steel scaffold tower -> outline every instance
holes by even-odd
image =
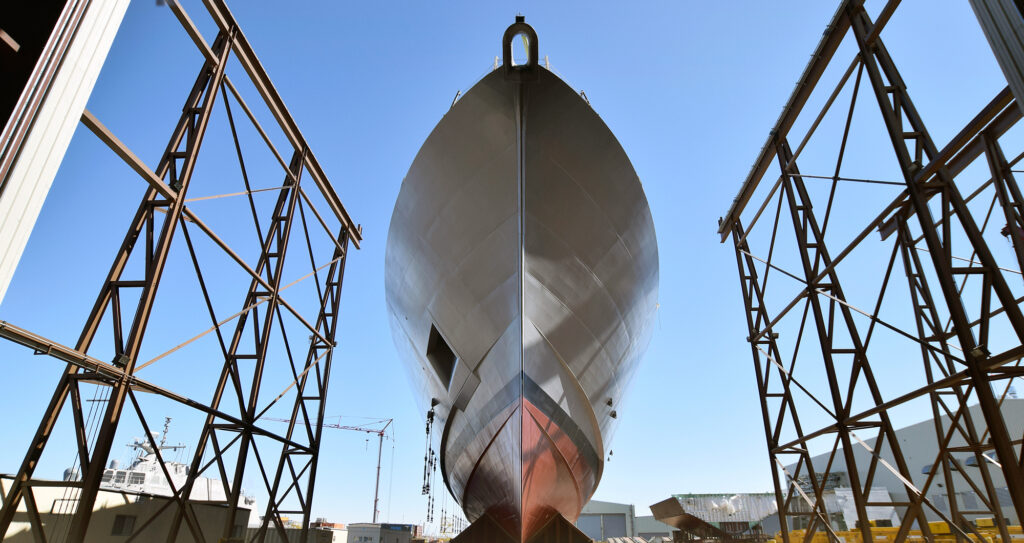
[[[901,2],[888,1],[873,21],[860,0],[843,0],[732,206],[718,225],[722,241],[733,240],[783,538],[788,543],[794,527],[802,528],[805,542],[821,531],[837,541],[836,502],[825,498],[838,482],[850,488],[857,522],[847,527],[872,541],[869,507],[892,506],[900,519],[896,539],[905,540],[912,529],[931,539],[930,519],[943,519],[958,542],[981,536],[975,519],[990,518],[1004,540],[1009,540],[1008,524],[1024,519],[1023,436],[1008,427],[1003,407],[1013,378],[1024,375],[1024,315],[1019,307],[1024,291],[1024,200],[1013,169],[1024,153],[1007,160],[1003,144],[1021,147],[1019,139],[1003,138],[1021,118],[1021,106],[1008,85],[941,149],[935,144],[882,38],[883,30]],[[892,179],[867,179],[843,172],[853,120],[866,117],[858,110],[873,106],[879,114],[871,136],[889,144]],[[923,466],[911,464],[890,415],[911,405],[925,405],[933,420],[936,456]],[[793,150],[790,132],[842,44],[853,47],[853,59]],[[997,20],[1005,39],[1024,19],[1014,7],[1006,20],[984,18],[1001,0],[977,0],[973,6],[1009,80],[1012,50],[996,47],[989,22]],[[821,161],[821,126],[842,127],[828,175],[805,175],[796,164]],[[909,348],[917,351],[916,381],[892,384],[885,378],[894,367],[909,368]],[[881,477],[898,479],[905,492],[880,502],[871,491]],[[832,108],[844,92],[850,97],[847,109]],[[839,123],[823,122],[836,109]]]
[[[260,528],[252,540],[262,541],[272,529],[286,540],[284,516],[300,515],[302,542],[307,539],[328,384],[335,347],[342,279],[350,245],[359,247],[362,229],[353,222],[224,1],[210,0],[205,3],[218,32],[210,45],[177,1],[168,4],[204,59],[158,166],[152,170],[87,110],[80,121],[133,169],[148,186],[74,347],[64,345],[0,320],[0,336],[67,363],[18,473],[4,495],[0,518],[0,536],[7,534],[22,505],[35,540],[48,540],[32,488],[55,485],[34,475],[62,413],[71,413],[80,479],[60,482],[77,493],[66,535],[69,542],[85,539],[113,442],[125,410],[138,419],[173,494],[150,518],[141,518],[128,540],[176,540],[183,524],[193,541],[221,541],[240,536],[237,519],[243,475],[252,470],[253,458],[269,497]],[[173,243],[194,274],[211,328],[224,359],[212,398],[203,402],[137,377],[136,373],[200,336],[146,362],[140,353]],[[187,202],[190,188],[204,181],[194,172],[212,114],[218,104],[224,108],[246,191],[222,196],[246,195],[260,252],[254,260],[229,245]],[[153,394],[206,415],[184,485],[175,486],[139,401],[138,391]],[[201,235],[250,279],[242,306],[219,311],[195,243]],[[272,190],[251,187],[231,106],[242,111],[283,170],[283,182]],[[223,524],[207,534],[196,516],[192,491],[195,481],[212,469],[220,476],[228,502]],[[291,148],[288,163],[228,74],[229,59],[244,69],[244,83],[253,87]],[[105,391],[100,400],[101,418],[94,437],[86,430],[82,385],[94,386]],[[315,313],[304,314],[282,292],[301,281],[310,281],[316,294]],[[292,403],[288,428],[283,434],[273,431],[262,417],[281,400]],[[103,329],[113,337],[114,359],[101,361],[88,353],[94,339]],[[303,277],[286,277],[285,263],[290,247],[310,268]],[[269,214],[259,212],[252,193],[277,190],[276,203]],[[287,367],[288,381],[268,383],[266,367]],[[288,327],[309,333],[309,342],[289,342]],[[170,528],[148,529],[161,514],[173,517]],[[273,398],[260,396],[271,383],[284,389]],[[330,249],[315,246],[313,239],[325,240]],[[230,335],[221,332],[226,325],[234,328]]]

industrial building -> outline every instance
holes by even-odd
[[[329,522],[324,518],[318,518],[314,522],[310,524],[310,532],[315,543],[347,543],[347,526],[342,523],[335,523]]]
[[[652,516],[636,516],[635,506],[631,504],[623,504],[596,500],[592,500],[584,506],[575,526],[593,540],[600,541],[616,538],[640,537],[646,540],[655,537],[671,537],[673,531],[672,527],[657,520]]]
[[[675,529],[671,526],[658,520],[652,515],[635,517],[635,528],[636,536],[648,541],[657,541],[657,538],[666,538],[671,541]]]
[[[580,515],[575,524],[577,528],[589,537],[598,541],[614,537],[624,537],[634,535],[635,509],[634,505],[592,500],[583,507]]]
[[[716,494],[678,494],[651,506],[655,518],[683,532],[688,537],[730,537],[735,539],[768,540],[781,530],[775,493]],[[832,467],[826,480],[819,482],[825,507],[832,529],[838,532],[857,529],[856,503],[841,454],[824,453],[810,458],[815,470],[821,474],[831,457]],[[901,449],[912,470],[911,483],[920,488],[931,471],[938,454],[934,420],[927,420],[896,430]],[[873,474],[872,485],[866,500],[873,505],[866,507],[868,517],[875,527],[891,527],[899,525],[904,512],[891,504],[907,492],[903,483],[890,469],[880,468]],[[973,520],[990,516],[969,513],[977,509],[981,498],[972,490],[964,476],[957,471],[955,485],[966,490],[958,493],[958,506],[962,514]],[[1024,399],[1006,398],[1002,404],[1003,415],[1013,436],[1024,434]],[[587,519],[592,525],[617,527],[624,510],[602,502],[596,511],[598,519]],[[1008,492],[997,470],[993,470],[993,483],[996,487],[1003,513],[1010,524],[1018,524]],[[804,501],[795,501],[790,511],[807,513],[789,516],[789,530],[801,530],[809,528],[810,508]],[[867,458],[875,448],[875,439],[867,440],[855,452],[859,466],[868,466]],[[977,470],[977,464],[969,451],[963,451],[960,465],[967,470]],[[814,494],[810,481],[801,476],[795,482],[805,496]],[[929,496],[941,511],[949,511],[949,505],[940,492]],[[888,447],[882,446],[881,459],[891,465],[895,462]],[[975,421],[981,421],[978,405],[968,407]],[[943,520],[933,511],[929,511],[928,520],[934,522]],[[964,446],[955,436],[949,445],[953,449]],[[950,428],[949,416],[941,417],[941,427]],[[796,465],[785,466],[786,473],[797,472]],[[581,529],[596,539],[597,530],[589,531],[581,525]],[[639,529],[624,535],[643,535],[644,531]],[[866,480],[868,473],[859,473],[860,480]],[[984,431],[984,427],[977,427],[979,434]],[[794,483],[787,479],[787,487]],[[974,479],[977,475],[967,472]]]
[[[152,533],[166,533],[173,517],[165,512],[170,497],[126,490],[99,490],[94,508],[92,521],[95,527],[89,532],[83,543],[112,541],[119,536],[128,537],[145,529]],[[72,517],[77,507],[80,490],[72,486],[66,486],[60,481],[51,481],[50,484],[37,486],[34,490],[34,508],[44,531],[47,540],[62,540],[69,528]],[[219,529],[223,523],[227,509],[227,502],[194,502],[195,521],[205,529]],[[23,501],[16,512],[11,526],[3,540],[7,543],[33,542],[37,541],[31,529],[30,511]],[[240,504],[242,512],[232,533],[236,538],[249,534],[248,524],[250,517],[256,518],[251,508]],[[13,478],[9,475],[0,475],[0,493],[6,493]],[[182,532],[177,540],[183,543],[194,541],[187,532]],[[268,541],[280,541],[274,532],[268,532]]]
[[[922,488],[933,468],[939,454],[935,420],[928,419],[896,430],[899,444],[910,471],[910,482],[917,488]],[[960,452],[953,455],[960,465],[951,470],[957,497],[958,511],[969,519],[991,518],[990,514],[971,513],[978,510],[982,499],[969,483],[977,480],[979,467],[972,452],[964,448],[966,444],[960,432],[953,432],[948,448],[954,451],[960,448]],[[831,507],[825,505],[832,515],[833,528],[840,530],[853,529],[855,525],[852,494],[846,501],[841,499],[844,493],[849,493],[850,481],[842,454],[836,454],[824,488],[837,495],[846,507],[836,501]],[[876,492],[881,486],[893,499],[907,494],[905,484],[893,470],[880,466],[873,475],[872,492],[868,499],[872,504],[883,500],[876,499]],[[1011,435],[1017,436],[1024,435],[1024,399],[1007,397],[1002,404],[1002,414]],[[1001,509],[1009,524],[1020,524],[1000,469],[990,469],[990,475]],[[864,439],[864,445],[854,447],[854,455],[861,470],[858,474],[860,480],[867,480],[866,466],[875,446],[875,439]],[[943,488],[946,483],[938,482],[938,488],[927,496],[940,512],[949,513],[950,506]],[[986,429],[979,405],[967,406],[978,435],[983,435]],[[817,473],[822,472],[832,456],[830,452],[813,456],[810,461]],[[880,452],[881,458],[891,466],[896,465],[890,447],[883,445]],[[925,514],[930,522],[943,520],[935,510],[926,507]],[[805,492],[810,492],[810,481],[805,475],[797,478],[798,483]],[[944,414],[939,420],[944,432],[950,428],[950,417]],[[996,468],[996,463],[992,453],[985,453],[984,457]],[[785,467],[788,473],[796,473],[795,463]],[[793,521],[791,528],[800,528],[798,519]],[[877,507],[868,507],[869,515]],[[884,501],[898,501],[887,497]],[[900,524],[897,516],[894,525]]]
[[[0,301],[2,301],[40,211],[94,86],[128,5],[129,0],[98,0],[93,2],[31,2],[6,5],[0,13],[4,28],[0,49],[4,83],[0,97],[0,244]]]
[[[106,488],[100,490],[93,513],[94,527],[83,541],[89,543],[120,541],[144,531],[148,533],[165,533],[173,517],[168,513],[171,497],[147,492]],[[36,507],[47,541],[60,541],[68,531],[80,490],[72,486],[64,486],[57,480],[36,489],[34,493]],[[213,533],[222,527],[227,509],[227,500],[213,501],[198,501],[194,503],[195,519],[203,533]],[[314,543],[347,543],[346,524],[328,522],[321,517],[310,524],[307,542]],[[3,539],[4,543],[35,543],[27,506],[23,503],[19,508],[9,531]],[[238,540],[251,541],[260,531],[260,516],[252,503],[246,502],[233,534]],[[302,533],[301,526],[285,518],[284,538],[276,529],[268,529],[264,536],[265,543],[281,543],[298,541]],[[0,477],[0,495],[10,488],[11,476],[3,473]],[[183,543],[195,541],[188,532],[181,532],[176,541]]]
[[[657,518],[679,529],[686,537],[698,539],[710,538],[719,539],[726,538],[753,541],[766,541],[773,538],[781,529],[778,514],[778,509],[774,493],[740,493],[736,494],[679,494],[650,507]],[[836,528],[845,530],[846,522],[853,523],[856,515],[850,489],[834,488],[825,492],[823,497],[829,511],[834,511],[834,520]],[[895,509],[890,506],[875,506],[868,508],[869,517],[876,526],[892,526],[897,520]],[[871,489],[870,498],[873,502],[889,502],[890,498],[887,489],[879,487]],[[799,524],[797,520],[790,529],[805,529],[807,523]]]
[[[347,526],[347,543],[408,543],[414,538],[420,536],[420,526],[409,524],[365,523],[352,523]]]

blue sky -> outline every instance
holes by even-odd
[[[660,307],[654,337],[619,415],[621,421],[596,499],[636,504],[639,513],[672,493],[768,491],[771,485],[733,251],[717,241],[716,220],[726,211],[834,11],[834,2],[492,2],[254,2],[232,2],[232,9],[353,218],[364,226],[365,242],[348,260],[336,357],[327,412],[355,425],[366,418],[394,418],[394,439],[384,452],[382,519],[397,522],[423,522],[426,504],[420,493],[424,421],[393,348],[384,309],[383,282],[384,239],[400,183],[417,150],[458,92],[466,90],[492,66],[504,30],[520,12],[539,34],[540,53],[572,87],[583,90],[630,157],[648,195],[658,237],[661,261]],[[83,127],[79,127],[0,311],[0,318],[72,345],[144,188],[141,182]],[[168,9],[140,0],[131,5],[88,107],[151,167],[158,160],[201,59]],[[883,36],[912,91],[939,147],[1005,84],[966,1],[941,0],[903,5]],[[361,433],[326,431],[314,513],[339,522],[367,521],[370,516],[376,451]],[[8,344],[0,344],[0,365],[13,386],[0,398],[8,447],[0,448],[0,472],[15,471],[63,366]],[[167,293],[168,317],[178,326],[151,332],[146,345],[159,353],[209,326],[189,305]],[[228,163],[199,170],[191,195],[216,194],[238,184]],[[170,441],[194,442],[190,414],[154,405],[150,421],[174,415]],[[872,152],[885,152],[884,133],[850,144],[853,166],[870,173]],[[69,439],[57,438],[39,475],[57,477],[74,454]],[[233,153],[225,122],[214,119],[208,139],[214,152]],[[271,187],[279,172],[267,157],[252,159],[258,186]],[[160,371],[161,383],[188,388],[188,364]],[[119,434],[111,458],[129,458],[124,444],[141,431],[127,423]],[[210,25],[200,2],[184,4],[210,40]],[[232,214],[210,207],[211,223],[233,234]],[[844,69],[854,51],[847,43],[837,56],[836,68]],[[924,411],[911,411],[898,424],[917,422]],[[898,381],[899,369],[885,374]]]

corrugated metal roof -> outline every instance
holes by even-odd
[[[686,512],[706,522],[712,523],[727,522],[757,522],[777,512],[777,507],[774,494],[770,493],[759,493],[757,494],[686,494],[673,496],[677,500]]]

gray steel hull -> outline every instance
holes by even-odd
[[[483,78],[452,107],[424,143],[405,178],[393,214],[387,242],[385,292],[393,337],[425,409],[436,399],[437,424],[444,428],[437,443],[445,482],[471,521],[487,513],[510,533],[525,540],[557,513],[573,522],[599,482],[619,400],[648,342],[657,304],[658,256],[652,219],[641,185],[622,147],[587,102],[550,71],[537,68],[535,78],[521,82],[498,69]]]

